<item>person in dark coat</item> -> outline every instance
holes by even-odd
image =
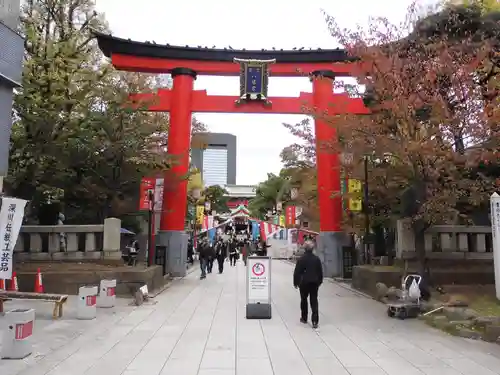
[[[207,251],[208,255],[207,262],[207,273],[212,273],[213,265],[216,256],[214,247],[212,244],[207,242]]]
[[[247,265],[247,261],[249,249],[249,244],[246,240],[241,248],[241,253],[243,261],[245,266]]]
[[[218,264],[218,269],[220,274],[223,273],[224,263],[225,259],[227,256],[227,247],[225,243],[224,243],[222,239],[219,239],[216,244],[215,249],[216,257]]]
[[[230,266],[234,266],[236,265],[237,255],[237,244],[235,239],[231,239],[228,245],[229,249],[229,254]]]
[[[198,244],[198,248],[197,248],[199,256],[200,267],[201,271],[200,279],[205,279],[206,277],[206,270],[208,258],[208,244],[209,243],[204,240],[200,240]]]
[[[194,262],[194,250],[193,239],[190,238],[188,241],[187,254],[187,261],[192,265]]]
[[[319,321],[318,294],[318,290],[323,281],[323,273],[321,260],[313,253],[314,245],[312,241],[307,241],[303,244],[305,252],[297,261],[293,277],[293,284],[295,288],[299,288],[301,300],[300,304],[301,314],[300,322],[306,324],[308,319],[308,297],[311,306],[312,314],[311,320],[312,322],[313,328],[317,328]]]

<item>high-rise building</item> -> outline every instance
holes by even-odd
[[[236,136],[225,133],[210,133],[198,133],[194,135],[192,145],[191,158],[193,165],[201,171],[202,178],[205,186],[236,184],[236,159],[237,155],[236,148]]]
[[[22,62],[24,50],[23,38],[16,31],[19,23],[20,7],[20,0],[0,0],[0,179],[7,174],[8,168],[8,162],[9,144],[12,125],[12,114],[13,88],[20,86],[22,70]]]

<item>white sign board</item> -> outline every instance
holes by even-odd
[[[27,201],[20,199],[5,197],[2,200],[2,205],[0,211],[0,279],[12,279],[12,265],[13,251],[17,241],[24,216],[24,211]]]
[[[164,179],[162,178],[157,178],[155,179],[154,198],[154,212],[161,212],[162,210],[163,197],[164,187]]]
[[[500,300],[500,195],[496,193],[493,193],[490,199],[490,205],[491,219],[492,231],[493,253],[494,264],[495,280],[496,297]]]
[[[247,304],[254,304],[256,303],[271,304],[271,262],[270,257],[252,257],[247,258]]]

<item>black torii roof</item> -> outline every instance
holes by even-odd
[[[233,58],[267,60],[276,59],[276,63],[327,63],[356,61],[356,59],[348,55],[347,51],[343,49],[329,49],[325,50],[321,49],[313,49],[273,50],[238,50],[230,48],[219,49],[200,46],[196,47],[188,46],[173,46],[168,44],[163,45],[148,41],[142,42],[116,37],[96,31],[94,31],[99,47],[105,56],[109,57],[113,54],[119,54],[144,57],[150,57],[177,60],[188,60],[222,62],[233,62]]]

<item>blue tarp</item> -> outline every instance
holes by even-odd
[[[255,240],[260,236],[260,226],[259,222],[251,220],[252,226],[252,239]]]
[[[208,238],[210,243],[213,244],[215,239],[217,229],[216,228],[212,228],[208,230]]]

